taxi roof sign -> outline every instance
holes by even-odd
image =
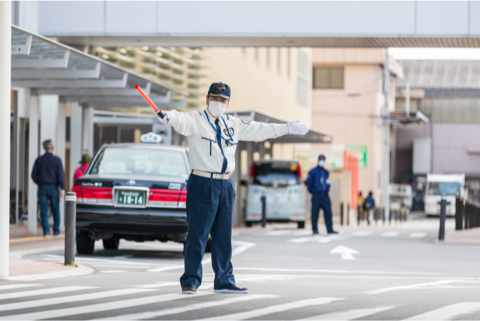
[[[140,139],[141,143],[144,143],[157,144],[162,142],[162,136],[156,134],[152,132],[148,132],[150,133],[143,134]]]

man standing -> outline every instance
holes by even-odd
[[[52,142],[49,138],[42,143],[45,153],[37,158],[34,164],[31,175],[32,180],[38,185],[38,196],[41,214],[41,220],[43,231],[43,235],[47,236],[49,233],[48,210],[50,201],[53,214],[54,223],[53,230],[54,235],[57,236],[60,234],[60,217],[59,202],[64,193],[64,172],[62,163],[60,158],[53,154],[54,148]]]
[[[235,192],[232,184],[229,179],[235,168],[235,154],[238,141],[260,141],[288,134],[297,135],[304,135],[309,131],[301,122],[290,122],[286,124],[275,124],[243,121],[238,118],[224,114],[230,100],[230,89],[227,84],[219,82],[210,85],[206,99],[207,107],[204,111],[181,112],[173,111],[159,112],[158,116],[164,121],[168,122],[181,135],[188,136],[189,158],[192,169],[187,185],[187,212],[188,232],[184,250],[185,270],[180,280],[183,294],[195,294],[202,281],[202,260],[209,234],[212,240],[212,265],[215,273],[214,288],[217,293],[246,293],[248,289],[237,287],[235,280],[231,261],[232,251],[231,239],[232,225],[232,213],[234,205]]]
[[[326,228],[328,234],[338,234],[333,228],[331,205],[331,201],[329,195],[330,188],[329,175],[329,171],[325,169],[325,165],[326,159],[325,155],[319,155],[318,160],[318,165],[313,168],[309,171],[306,183],[308,191],[311,193],[311,216],[312,230],[313,234],[318,234],[318,221],[320,208],[322,209]]]

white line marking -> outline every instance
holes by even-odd
[[[399,235],[399,232],[385,232],[380,235],[383,237],[395,237]]]
[[[406,320],[453,320],[456,316],[463,315],[473,313],[480,310],[480,302],[464,302],[455,304],[454,304],[424,313],[414,316]]]
[[[419,232],[415,233],[411,233],[409,236],[409,238],[423,238],[427,236],[427,233]]]
[[[344,260],[355,260],[354,254],[358,254],[360,253],[356,250],[345,246],[337,246],[331,250],[330,253],[331,254],[340,254],[340,257]]]
[[[0,294],[0,300],[10,299],[41,295],[48,294],[54,294],[68,292],[83,290],[96,288],[97,287],[85,286],[67,286],[63,287],[57,287],[44,289],[24,291],[9,293]]]
[[[102,270],[98,272],[105,273],[124,273],[128,271],[118,270]]]
[[[165,295],[160,295],[130,299],[120,300],[112,302],[100,303],[78,307],[74,307],[55,310],[49,310],[37,312],[13,315],[6,316],[10,320],[27,320],[50,319],[81,314],[93,313],[98,312],[122,309],[138,306],[184,299],[190,298],[193,296],[177,294],[163,294]],[[210,293],[197,293],[195,297],[210,295]]]
[[[297,309],[309,306],[314,306],[324,304],[326,304],[343,299],[338,298],[322,297],[321,298],[309,299],[303,300],[280,304],[254,310],[226,315],[224,315],[212,318],[208,318],[205,320],[242,320],[254,318],[270,314],[287,311],[293,309]]]
[[[371,232],[363,231],[356,231],[358,232],[354,232],[353,231],[352,236],[357,237],[365,237],[371,235]]]
[[[275,268],[253,267],[238,267],[234,269],[237,271],[250,271],[273,272],[280,272],[303,273],[319,273],[342,274],[346,274],[353,275],[351,274],[383,275],[403,275],[430,276],[440,276],[441,274],[433,272],[434,273],[412,272],[392,271],[364,270],[343,270],[321,269],[305,268],[301,269],[295,268],[290,269],[286,268]]]
[[[179,286],[179,282],[157,282],[159,283],[147,284],[138,286],[138,287],[143,288],[158,288],[174,286]]]
[[[178,314],[190,311],[203,309],[236,303],[253,300],[256,300],[272,298],[278,297],[274,295],[244,295],[235,297],[218,301],[197,303],[181,307],[162,310],[156,311],[137,313],[117,316],[112,318],[98,319],[96,320],[133,320],[148,319],[157,318],[162,316],[169,315]]]
[[[423,283],[420,283],[402,286],[383,288],[366,292],[368,294],[373,295],[380,294],[397,291],[406,290],[418,289],[425,288],[433,288],[436,286],[448,284],[456,282],[461,282],[461,280],[443,280],[439,281]]]
[[[14,281],[36,281],[50,279],[55,279],[74,276],[78,276],[90,274],[94,272],[92,268],[85,266],[80,265],[80,266],[73,268],[69,268],[65,270],[45,273],[26,275],[13,276],[4,278],[5,280]]]
[[[111,290],[107,291],[84,294],[43,299],[24,301],[16,303],[6,304],[0,304],[0,311],[6,311],[15,310],[45,306],[66,303],[71,303],[75,302],[113,297],[125,295],[142,293],[154,291],[155,290],[143,289],[137,289],[132,288],[128,289]]]
[[[301,321],[308,320],[352,320],[362,318],[374,314],[388,310],[392,309],[394,306],[384,306],[386,307],[381,307],[366,309],[356,309],[339,312],[329,313],[315,316],[304,319]]]
[[[0,291],[15,289],[26,288],[38,286],[40,286],[40,284],[8,284],[6,285],[1,285],[0,287]]]
[[[154,264],[152,263],[148,263],[134,262],[122,260],[114,259],[97,258],[87,257],[78,257],[77,256],[76,261],[81,262],[99,263],[111,265],[115,265],[136,266],[151,266]],[[55,255],[44,255],[44,257],[53,259],[58,260],[63,260],[63,256]]]
[[[248,242],[242,241],[233,241],[234,245],[239,245],[237,248],[237,246],[233,249],[232,256],[235,256],[240,254],[255,246],[255,243]]]

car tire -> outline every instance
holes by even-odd
[[[304,229],[305,227],[305,222],[303,221],[299,222],[297,222],[297,228],[300,229]]]
[[[246,221],[245,223],[246,227],[250,228],[251,226],[252,228],[253,223],[249,221]]]
[[[205,252],[207,253],[211,253],[212,249],[212,239],[209,238],[206,245]]]
[[[88,232],[78,232],[77,235],[76,239],[77,249],[78,254],[89,255],[93,254],[94,253],[95,245],[95,240],[91,238],[88,234]]]
[[[107,250],[117,250],[119,249],[119,245],[120,239],[113,237],[112,238],[104,239],[102,240],[104,249]]]

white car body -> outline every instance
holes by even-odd
[[[446,211],[447,216],[455,216],[455,207],[456,197],[462,196],[464,192],[465,178],[464,174],[453,175],[441,174],[427,174],[427,181],[425,197],[425,213],[428,215],[434,215],[436,216],[440,215],[440,202],[443,197],[448,203]]]

